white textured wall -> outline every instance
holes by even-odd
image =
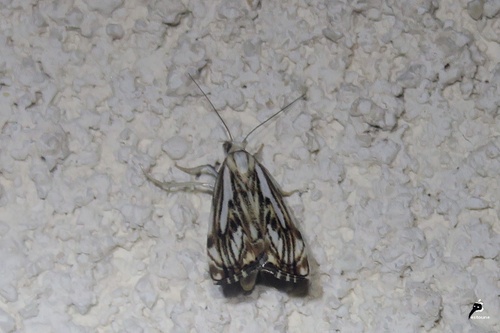
[[[221,1],[102,1],[96,0],[42,1],[2,0],[0,6],[0,332],[494,332],[500,331],[499,268],[500,232],[500,0],[314,1],[225,0]],[[309,189],[288,199],[308,245],[312,271],[309,297],[295,298],[269,287],[258,286],[251,295],[226,299],[208,276],[205,244],[211,196],[199,193],[166,193],[145,180],[139,165],[148,166],[155,177],[168,180],[190,180],[188,176],[174,167],[223,162],[221,142],[226,139],[221,123],[185,73],[202,72],[195,77],[225,119],[235,137],[241,137],[274,112],[307,89],[307,98],[252,135],[247,149],[254,154],[263,145],[261,160],[285,190]],[[467,315],[478,298],[484,302],[483,319],[468,320]]]

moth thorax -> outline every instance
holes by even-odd
[[[250,161],[249,159],[251,155],[247,153],[247,152],[243,150],[240,150],[233,153],[232,154],[233,159],[237,170],[239,174],[244,175],[246,175],[249,171],[250,165]]]

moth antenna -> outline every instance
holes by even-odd
[[[226,133],[229,138],[231,142],[233,142],[233,138],[230,132],[228,127],[223,119],[215,107],[206,94],[190,74],[188,72],[187,76],[188,75],[198,88],[204,96],[208,101],[212,108],[215,112],[221,121],[225,129]]]
[[[296,102],[301,99],[305,98],[306,96],[305,92],[304,94],[294,100],[272,115],[263,122],[258,125],[252,130],[247,134],[243,141],[244,142],[246,142],[247,138],[254,132],[259,128],[277,116],[288,108]]]

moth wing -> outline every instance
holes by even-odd
[[[309,273],[309,268],[306,251],[305,243],[300,232],[293,223],[293,220],[288,208],[284,202],[282,196],[281,191],[272,177],[266,169],[261,164],[257,162],[256,171],[260,186],[260,190],[263,196],[264,222],[264,235],[267,258],[261,269],[272,274],[279,279],[295,283],[306,278]]]
[[[234,186],[232,174],[227,162],[230,157],[227,157],[219,172],[214,189],[212,205],[211,221],[208,234],[207,245],[207,250],[209,261],[209,271],[212,279],[217,284],[231,284],[239,281],[244,290],[251,290],[255,284],[259,268],[263,263],[265,253],[264,248],[264,240],[252,239],[247,228],[248,221],[240,214],[240,207],[235,207],[235,202],[239,202],[235,197],[239,193],[232,187]]]

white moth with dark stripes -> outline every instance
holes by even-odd
[[[283,111],[296,101],[304,97],[299,97],[252,130],[241,143],[234,142],[229,129],[205,93],[193,78],[193,81],[207,99],[223,124],[229,139],[223,145],[226,156],[224,161],[218,170],[209,164],[193,168],[179,168],[188,173],[197,175],[208,174],[216,177],[215,185],[195,182],[160,182],[145,172],[146,177],[160,187],[168,191],[193,190],[213,192],[211,220],[208,232],[207,247],[210,276],[216,285],[231,285],[238,282],[245,292],[253,289],[259,272],[271,273],[277,279],[293,283],[303,282],[309,274],[309,268],[304,241],[299,231],[294,225],[290,211],[283,199],[284,194],[265,167],[252,155],[245,150],[246,140],[256,129]]]

